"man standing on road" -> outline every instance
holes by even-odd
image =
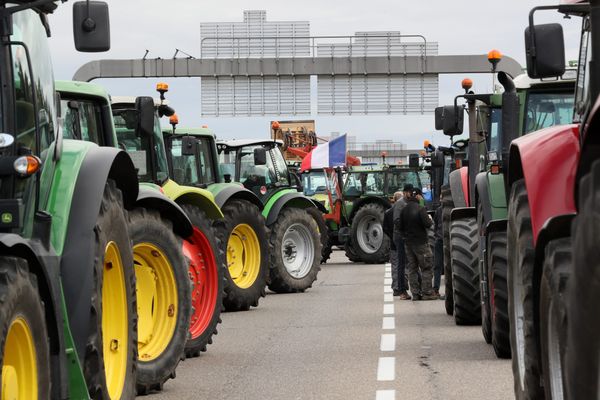
[[[432,284],[433,275],[432,254],[428,239],[427,231],[433,224],[432,220],[427,213],[425,208],[419,204],[422,198],[422,193],[418,188],[414,188],[411,195],[407,200],[407,204],[401,212],[399,223],[399,227],[405,242],[405,249],[407,261],[408,277],[411,291],[413,296],[413,300],[434,300],[440,298],[434,294]],[[419,282],[419,271],[423,279]]]
[[[397,281],[397,291],[394,289],[394,295],[399,297],[402,300],[409,300],[412,298],[408,293],[408,285],[406,277],[406,258],[404,242],[401,232],[399,229],[399,220],[402,211],[407,204],[406,200],[410,197],[413,187],[410,183],[403,187],[403,192],[397,192],[394,194],[393,217],[394,226],[393,237],[393,241],[397,251],[398,265],[397,270],[392,269],[392,281]]]

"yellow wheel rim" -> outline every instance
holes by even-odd
[[[120,398],[123,390],[127,371],[129,338],[128,337],[128,301],[126,292],[124,268],[118,247],[112,240],[105,248],[102,294],[102,329],[103,347],[106,381],[110,398],[115,399]]]
[[[5,400],[28,399],[38,399],[38,377],[36,353],[32,334],[27,322],[21,317],[17,317],[11,324],[9,328],[5,344],[4,353],[4,363],[2,367],[2,381],[1,398]]]
[[[229,273],[234,283],[239,287],[245,289],[253,285],[257,278],[260,270],[261,259],[260,246],[256,232],[247,224],[239,224],[233,230],[228,240],[227,249],[227,258]]]
[[[138,314],[138,345],[139,361],[148,362],[155,359],[161,355],[171,341],[176,327],[178,308],[178,301],[177,284],[174,276],[173,269],[164,252],[154,245],[149,243],[141,243],[133,246],[135,267]]]

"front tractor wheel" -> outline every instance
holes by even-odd
[[[189,274],[193,283],[192,296],[192,315],[189,328],[190,336],[185,347],[185,353],[187,357],[198,357],[202,351],[206,351],[208,344],[212,344],[212,337],[217,334],[217,326],[221,321],[220,317],[223,306],[226,266],[226,259],[222,244],[210,220],[202,210],[192,205],[183,205],[182,207],[190,219],[194,227],[192,236],[183,241],[183,253],[189,261]]]
[[[128,233],[126,216],[121,192],[113,181],[109,180],[106,185],[95,229],[96,254],[94,269],[94,289],[91,294],[90,327],[83,364],[84,375],[91,399],[133,399],[136,393],[137,333],[137,323],[135,281],[132,250]],[[71,323],[81,323],[79,320]]]
[[[50,398],[50,351],[44,314],[43,303],[38,292],[36,276],[30,274],[25,260],[12,257],[0,257],[0,296],[2,300],[0,304],[0,342],[2,350],[0,355],[1,375],[1,399],[20,399],[33,400]]]
[[[138,394],[146,394],[154,390],[161,391],[165,381],[175,376],[175,371],[183,353],[187,337],[187,329],[189,325],[191,308],[191,283],[188,275],[187,266],[177,237],[173,231],[171,223],[161,218],[158,211],[139,208],[129,213],[129,230],[133,245],[138,311],[138,364],[137,387]]]
[[[271,250],[270,255],[271,263],[269,289],[279,293],[302,292],[311,287],[320,269],[321,245],[317,224],[312,216],[301,209],[290,207],[283,210],[276,222],[272,225],[270,238]]]
[[[247,201],[239,200],[234,200],[227,203],[222,209],[224,216],[224,221],[219,221],[215,224],[222,243],[226,243],[226,252],[227,262],[225,296],[223,303],[227,311],[244,311],[252,307],[257,307],[260,298],[265,296],[265,291],[268,272],[268,234],[264,218],[257,206]]]
[[[362,206],[356,213],[352,221],[351,230],[351,245],[354,246],[354,250],[359,258],[364,262],[370,264],[377,264],[389,261],[390,244],[389,239],[383,232],[383,217],[386,209],[381,205],[376,203],[371,203]]]

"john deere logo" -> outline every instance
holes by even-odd
[[[7,224],[8,224],[12,223],[13,219],[13,217],[11,213],[4,213],[1,215],[2,223]]]

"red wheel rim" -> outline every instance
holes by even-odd
[[[189,274],[193,284],[192,295],[192,302],[193,312],[191,317],[190,326],[191,339],[194,339],[203,334],[209,326],[214,314],[217,305],[218,281],[217,264],[213,250],[207,237],[198,228],[194,227],[194,232],[192,237],[183,241],[183,253],[190,261]]]

